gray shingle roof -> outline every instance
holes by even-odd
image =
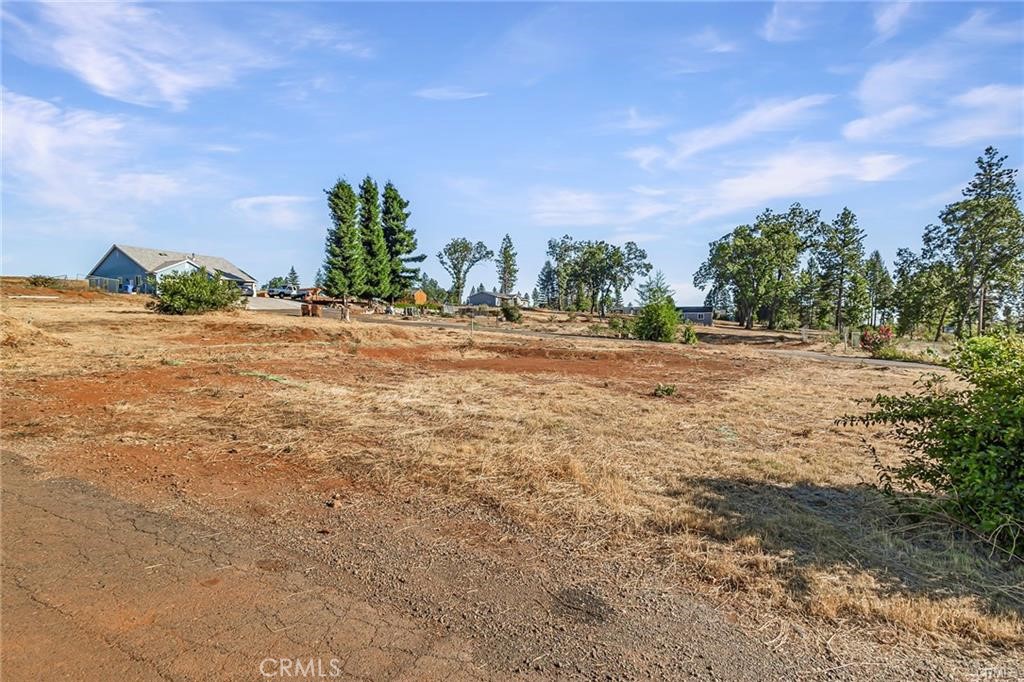
[[[217,271],[228,277],[245,281],[255,281],[254,277],[224,258],[181,252],[115,244],[114,246],[149,272],[154,272],[162,267],[185,260],[190,260],[200,266],[205,267],[210,271]]]

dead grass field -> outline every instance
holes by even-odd
[[[304,484],[376,494],[429,496],[440,514],[473,508],[492,520],[595,559],[612,556],[642,564],[670,584],[757,612],[773,611],[809,624],[824,622],[887,642],[950,650],[1024,645],[1024,568],[998,562],[978,546],[937,523],[898,517],[873,486],[876,476],[857,430],[835,426],[832,421],[878,391],[907,391],[921,372],[912,369],[842,365],[782,358],[748,345],[656,346],[594,340],[552,340],[430,329],[241,313],[179,318],[156,316],[128,297],[42,303],[3,301],[3,434],[8,447],[33,456],[53,470],[140,492],[156,485],[222,508],[255,509],[274,488]],[[675,384],[675,396],[651,395],[657,384]],[[888,462],[899,454],[881,449]]]

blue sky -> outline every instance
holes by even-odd
[[[674,285],[681,303],[702,301],[690,282],[711,241],[768,206],[781,210],[796,200],[831,217],[848,204],[867,231],[867,245],[891,260],[898,246],[917,246],[921,231],[968,180],[980,150],[994,143],[1019,167],[1024,159],[1024,5],[1016,3],[417,4],[5,4],[3,10],[3,273],[85,274],[112,242],[224,255],[263,280],[294,267],[309,282],[320,263],[327,216],[322,190],[338,178],[392,180],[409,200],[428,274],[448,283],[434,255],[453,235],[482,240],[495,249],[507,231],[520,251],[520,290],[532,291],[548,239],[568,233],[580,239],[636,240]],[[484,262],[470,274],[470,283],[495,284],[494,265]]]

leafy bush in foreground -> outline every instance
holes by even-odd
[[[683,323],[680,335],[680,343],[691,345],[695,345],[699,343],[699,339],[696,332],[695,327],[692,321],[687,320]]]
[[[633,334],[637,339],[650,341],[671,342],[675,340],[679,319],[673,300],[669,297],[664,297],[646,304],[641,310],[633,324],[632,330]]]
[[[210,275],[204,267],[196,271],[185,273],[174,273],[163,276],[156,282],[156,292],[157,300],[151,305],[156,311],[167,314],[197,314],[210,311],[232,308],[238,304],[240,297],[240,290],[237,285],[220,277]]]
[[[522,313],[518,306],[512,305],[507,302],[503,302],[500,309],[502,315],[505,320],[509,322],[516,323],[520,322],[522,318]]]
[[[1005,331],[996,335],[970,338],[957,346],[947,364],[969,387],[962,389],[951,389],[943,377],[935,374],[923,380],[921,393],[898,396],[878,395],[870,403],[873,409],[863,416],[844,416],[839,423],[882,424],[891,427],[884,435],[896,441],[909,456],[896,467],[882,467],[882,480],[888,490],[898,487],[912,494],[912,499],[932,501],[949,515],[989,537],[1012,554],[1024,557],[1024,337]]]

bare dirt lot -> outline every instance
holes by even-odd
[[[981,679],[1022,677],[1024,568],[1002,563],[944,525],[897,516],[873,486],[876,476],[857,430],[836,426],[833,420],[876,392],[909,390],[922,370],[832,363],[780,355],[755,344],[660,346],[596,339],[553,339],[288,317],[256,312],[173,319],[152,314],[135,297],[63,295],[56,299],[3,299],[3,670],[8,679],[34,679],[55,671],[86,680],[119,676],[143,679],[260,679],[262,661],[315,660],[347,679],[468,679],[516,677],[766,679]],[[654,397],[658,384],[676,386],[674,395]]]

